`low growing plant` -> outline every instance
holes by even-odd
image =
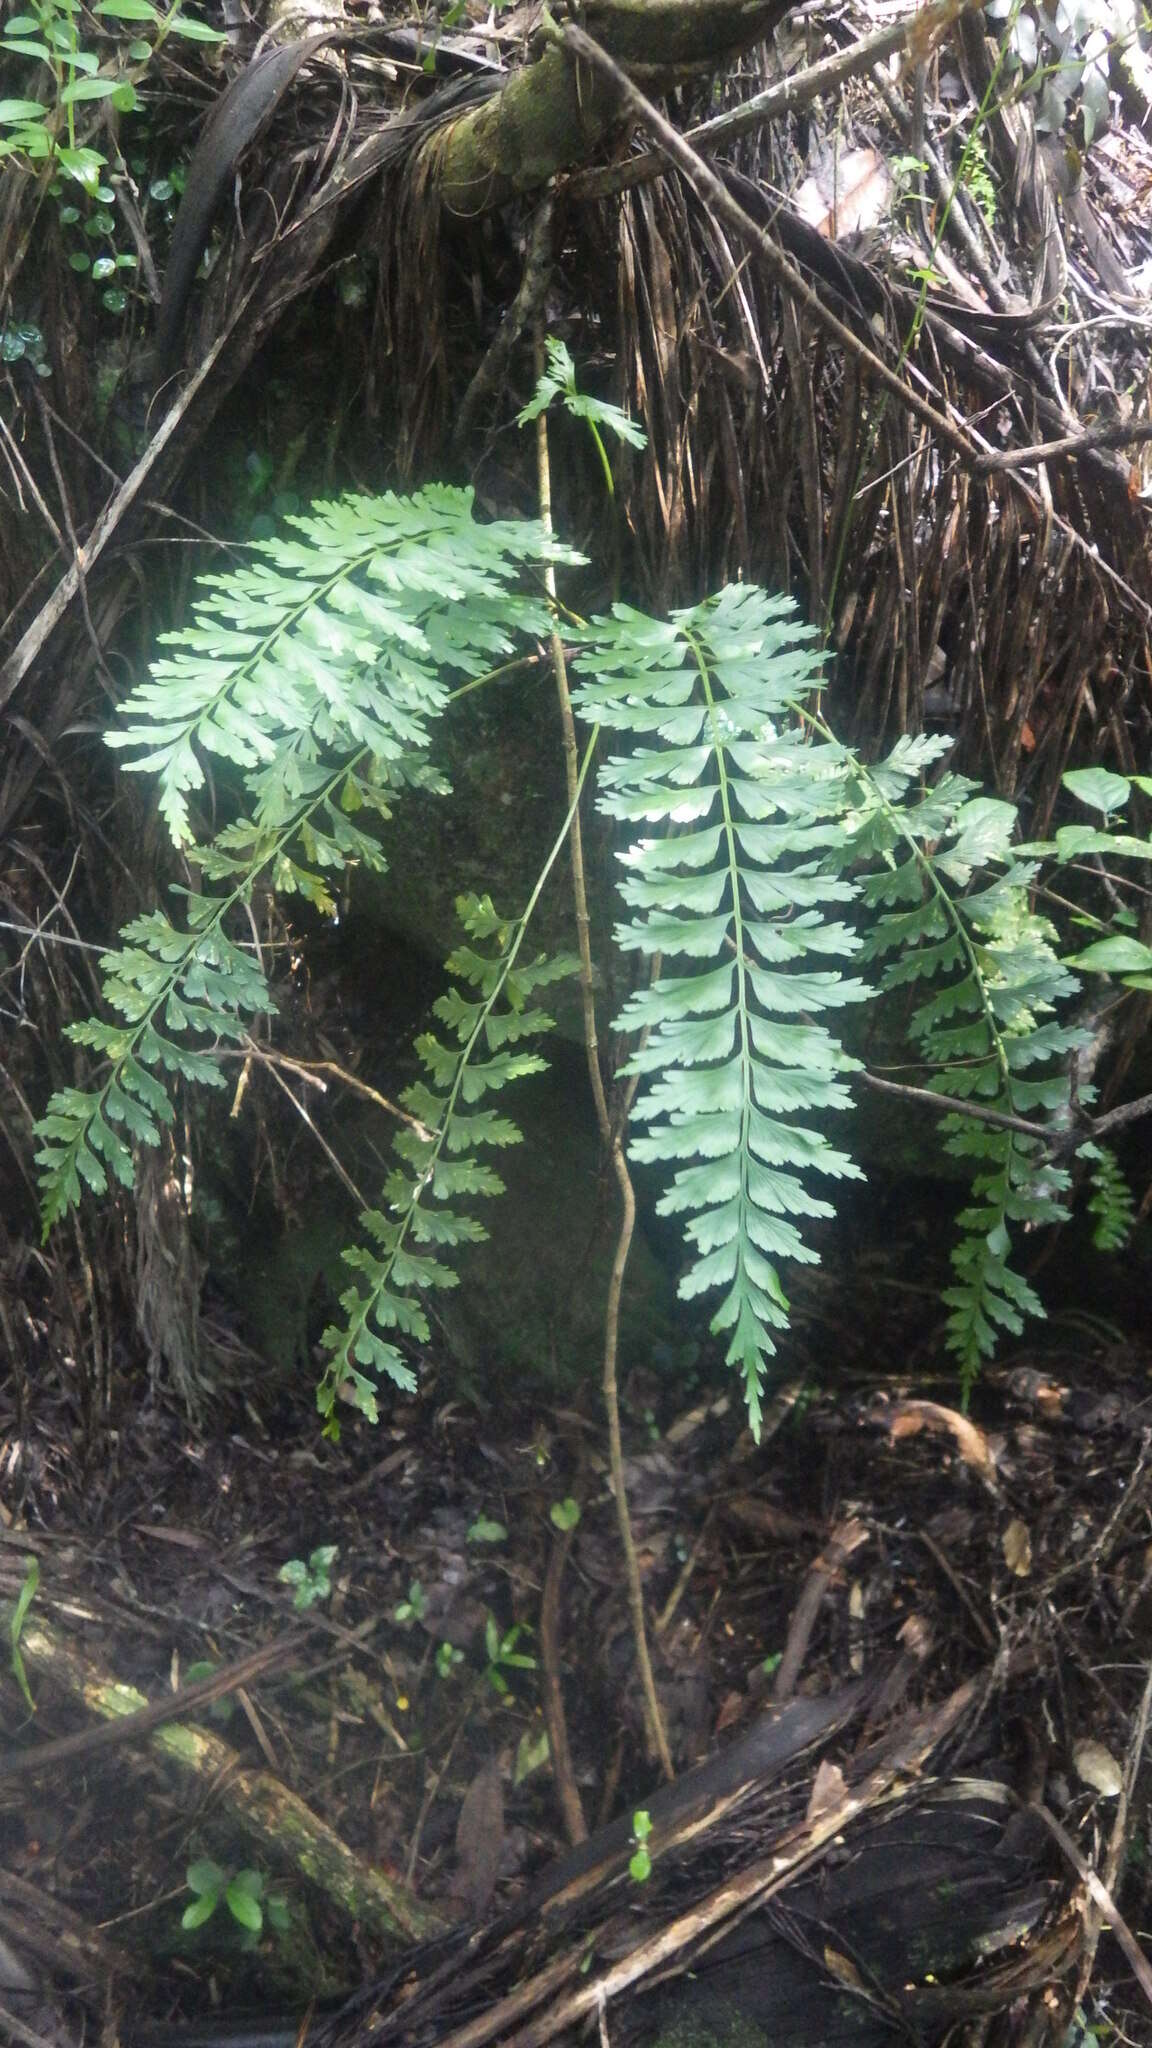
[[[591,732],[581,777],[598,749],[597,802],[622,844],[618,946],[643,972],[615,1022],[636,1089],[627,1149],[664,1178],[657,1211],[680,1220],[690,1260],[680,1293],[705,1300],[757,1431],[765,1373],[789,1318],[787,1270],[817,1258],[809,1227],[833,1216],[835,1189],[861,1172],[839,1140],[858,1085],[895,1086],[865,1071],[839,1034],[842,1011],[880,1001],[903,1029],[918,1085],[895,1090],[937,1114],[944,1150],[969,1179],[946,1294],[947,1340],[966,1390],[1003,1331],[1015,1335],[1042,1304],[1019,1264],[1022,1239],[1067,1217],[1081,1157],[1093,1168],[1108,1241],[1118,1242],[1125,1209],[1115,1164],[1102,1166],[1090,1084],[1078,1066],[1092,1034],[1081,1013],[1083,977],[1106,976],[1110,1000],[1152,988],[1152,950],[1113,907],[1152,850],[1123,820],[1152,782],[1095,769],[1066,777],[1069,798],[1096,814],[1042,842],[1021,843],[1016,808],[945,766],[946,738],[906,735],[877,763],[839,742],[820,709],[825,659],[788,598],[737,585],[661,620],[625,605],[565,633],[577,711]],[[391,809],[413,786],[447,796],[430,747],[452,700],[551,636],[555,619],[532,580],[576,558],[533,521],[477,521],[470,493],[435,486],[408,498],[347,498],[291,519],[238,569],[202,578],[192,616],[129,697],[109,742],[158,783],[161,815],[202,882],[131,922],[101,963],[107,1015],[70,1027],[97,1061],[91,1080],[56,1092],[38,1128],[46,1228],[89,1190],[132,1184],[134,1148],[157,1143],[183,1086],[223,1086],[225,1062],[276,1009],[247,917],[257,891],[300,897],[325,914],[351,866],[383,867]],[[528,900],[505,916],[483,895],[460,897],[463,940],[448,960],[451,984],[417,1046],[424,1076],[404,1093],[392,1168],[347,1257],[352,1278],[325,1338],[317,1405],[335,1437],[337,1395],[374,1420],[381,1382],[413,1386],[413,1358],[428,1341],[427,1296],[456,1284],[455,1252],[486,1235],[475,1205],[503,1188],[492,1161],[520,1138],[497,1098],[543,1064],[538,1047],[552,1025],[539,994],[575,964],[529,951],[532,912],[574,817],[581,784]],[[210,765],[231,792],[232,814],[215,833],[202,829],[198,800]]]
[[[313,1550],[307,1560],[293,1559],[286,1562],[276,1574],[281,1583],[294,1589],[293,1604],[296,1609],[305,1611],[331,1594],[331,1567],[339,1553],[336,1545],[323,1545]]]
[[[189,1865],[186,1872],[186,1884],[194,1896],[182,1914],[181,1925],[185,1931],[194,1931],[205,1925],[223,1904],[242,1934],[243,1946],[255,1945],[267,1924],[278,1935],[288,1934],[291,1923],[287,1901],[282,1893],[269,1889],[263,1874],[252,1868],[243,1868],[231,1874],[210,1858],[201,1858]]]

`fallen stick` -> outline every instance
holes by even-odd
[[[424,1939],[443,1931],[444,1921],[403,1886],[366,1864],[296,1795],[266,1771],[247,1768],[233,1748],[216,1735],[182,1722],[151,1727],[148,1748],[189,1772],[220,1802],[263,1852],[281,1864],[291,1865],[371,1934],[409,1941]],[[26,1624],[19,1642],[24,1662],[105,1720],[137,1719],[150,1704],[135,1688],[117,1681],[41,1622]]]

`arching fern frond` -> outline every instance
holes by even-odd
[[[214,757],[238,767],[243,812],[194,855],[205,881],[224,885],[218,894],[187,895],[185,930],[159,909],[133,921],[102,962],[106,999],[119,1021],[92,1020],[69,1028],[70,1037],[104,1055],[107,1065],[97,1086],[57,1090],[37,1124],[45,1229],[80,1197],[81,1183],[103,1194],[109,1174],[131,1185],[133,1144],[154,1144],[174,1114],[168,1077],[218,1085],[217,1047],[241,1040],[253,1020],[273,1008],[259,961],[233,933],[262,877],[278,892],[299,892],[324,911],[334,908],[327,877],[353,865],[384,866],[379,842],[354,821],[357,814],[387,819],[395,793],[412,784],[443,791],[447,786],[425,757],[432,729],[454,678],[480,676],[528,636],[549,630],[545,601],[519,585],[526,569],[545,561],[578,560],[535,522],[476,522],[471,492],[434,485],[410,498],[346,498],[288,522],[295,534],[258,542],[241,568],[201,579],[190,625],[163,638],[170,649],[121,708],[125,724],[107,743],[135,754],[124,765],[159,777],[161,811],[178,846],[194,840],[188,797],[205,784],[205,760]]]
[[[126,767],[159,775],[161,811],[178,846],[194,837],[187,799],[204,784],[206,755],[240,766],[259,826],[277,831],[286,810],[311,794],[336,758],[363,753],[373,762],[376,779],[396,789],[409,779],[428,742],[428,721],[443,709],[453,674],[476,677],[512,652],[516,634],[546,634],[550,620],[542,601],[516,586],[527,562],[580,560],[533,522],[476,522],[472,492],[434,484],[409,497],[346,497],[285,521],[299,538],[278,535],[253,544],[242,567],[200,580],[190,625],[160,638],[173,652],[152,664],[151,678],[128,697],[108,744],[133,754]]]
[[[853,928],[827,914],[855,896],[851,880],[826,871],[852,785],[853,761],[835,741],[805,735],[794,708],[820,686],[820,659],[790,600],[735,586],[662,624],[621,606],[582,636],[576,703],[584,716],[637,743],[600,767],[600,808],[638,833],[627,850],[621,895],[636,915],[616,931],[619,944],[654,961],[683,963],[631,997],[616,1023],[621,1031],[645,1034],[628,1067],[646,1078],[633,1115],[649,1128],[630,1145],[632,1157],[676,1168],[659,1212],[685,1215],[694,1260],[679,1289],[685,1297],[721,1290],[711,1327],[727,1336],[727,1358],[741,1373],[753,1430],[758,1428],[764,1367],[789,1312],[779,1262],[817,1258],[795,1219],[829,1217],[833,1208],[811,1185],[814,1176],[859,1177],[858,1170],[803,1113],[851,1106],[844,1078],[854,1064],[818,1017],[865,996],[865,986],[825,962],[850,958],[861,944]]]

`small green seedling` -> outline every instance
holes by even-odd
[[[534,1657],[517,1651],[516,1645],[522,1635],[530,1632],[526,1624],[516,1623],[503,1636],[494,1617],[489,1613],[485,1626],[485,1646],[487,1658],[485,1677],[496,1692],[503,1698],[511,1697],[511,1688],[503,1673],[507,1670],[531,1670],[536,1668],[537,1661]]]
[[[211,1858],[202,1858],[189,1865],[186,1874],[187,1885],[195,1896],[182,1915],[181,1924],[185,1931],[195,1931],[213,1917],[222,1901],[242,1932],[246,1946],[254,1944],[264,1930],[265,1922],[278,1934],[288,1933],[290,1918],[286,1900],[280,1892],[267,1890],[264,1875],[255,1869],[245,1868],[230,1875]]]
[[[307,1561],[293,1558],[283,1565],[277,1575],[279,1582],[295,1588],[293,1604],[297,1610],[305,1611],[318,1601],[328,1597],[331,1592],[330,1568],[338,1554],[338,1546],[326,1545],[313,1549]]]
[[[464,1659],[464,1654],[459,1648],[444,1640],[438,1645],[435,1657],[435,1665],[438,1676],[446,1680]]]
[[[546,344],[547,367],[539,379],[533,397],[517,417],[517,424],[523,428],[548,409],[557,397],[572,417],[583,420],[587,424],[599,455],[609,500],[615,496],[614,480],[601,429],[613,434],[620,440],[637,449],[647,446],[647,434],[617,406],[578,391],[575,365],[566,344],[560,338],[548,337]]]
[[[500,1543],[507,1540],[508,1531],[505,1525],[498,1520],[490,1519],[481,1514],[466,1531],[466,1540],[471,1543]]]
[[[27,1615],[38,1586],[39,1578],[38,1559],[32,1558],[27,1561],[24,1580],[15,1602],[9,1627],[11,1669],[30,1712],[35,1714],[36,1706],[31,1694],[20,1648],[20,1641]]]
[[[637,1884],[646,1882],[651,1874],[652,1860],[646,1844],[652,1828],[650,1815],[646,1809],[634,1811],[632,1837],[635,1847],[628,1866],[630,1874]]]
[[[552,1504],[550,1510],[550,1519],[554,1527],[562,1533],[567,1533],[577,1526],[581,1518],[581,1510],[577,1501],[570,1496]]]
[[[423,1620],[427,1611],[427,1598],[419,1580],[413,1580],[409,1586],[407,1598],[398,1604],[394,1610],[394,1618],[397,1623],[406,1624],[413,1620]]]
[[[230,1720],[235,1710],[235,1704],[232,1699],[225,1697],[210,1702],[206,1710],[210,1719],[222,1724]],[[185,1683],[192,1684],[214,1676],[218,1668],[211,1660],[202,1660],[189,1665],[185,1672]]]

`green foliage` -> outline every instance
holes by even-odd
[[[647,1844],[652,1828],[649,1811],[641,1809],[634,1812],[632,1835],[634,1850],[629,1862],[629,1872],[634,1881],[639,1884],[647,1881],[651,1874],[652,1860]]]
[[[342,866],[367,852],[348,820],[364,808],[388,814],[383,792],[431,781],[424,759],[431,721],[444,710],[451,674],[476,679],[512,650],[516,636],[546,633],[550,618],[541,602],[514,587],[527,562],[575,559],[531,522],[476,522],[471,491],[433,485],[411,497],[348,497],[285,520],[292,533],[251,544],[252,565],[201,579],[190,625],[160,638],[171,649],[121,707],[122,727],[107,742],[134,755],[125,766],[159,776],[161,811],[177,846],[193,839],[188,800],[206,781],[205,756],[237,764],[252,807],[251,819],[215,841],[205,869],[212,877],[249,870],[262,835],[282,836],[287,824],[305,840],[305,854],[318,868]],[[275,887],[324,894],[316,877],[290,867],[275,876]],[[336,795],[325,793],[334,760],[347,771]]]
[[[515,1623],[506,1631],[502,1631],[494,1616],[489,1612],[485,1625],[485,1644],[486,1664],[484,1676],[490,1686],[503,1699],[511,1698],[511,1687],[507,1676],[509,1672],[533,1670],[537,1667],[537,1659],[516,1648],[522,1638],[531,1632],[525,1623]]]
[[[325,1545],[314,1548],[307,1560],[293,1559],[286,1562],[277,1573],[278,1582],[294,1588],[293,1606],[298,1610],[306,1611],[319,1601],[331,1595],[331,1567],[338,1554],[338,1545]]]
[[[457,981],[433,1007],[446,1036],[425,1032],[415,1045],[429,1078],[406,1089],[400,1099],[411,1120],[393,1142],[399,1162],[384,1183],[386,1208],[365,1211],[359,1222],[372,1241],[343,1255],[359,1277],[341,1298],[344,1322],[326,1329],[322,1341],[329,1356],[316,1396],[327,1435],[339,1434],[334,1408],[338,1393],[374,1421],[377,1415],[376,1381],[383,1376],[407,1391],[416,1381],[391,1333],[427,1344],[430,1328],[420,1295],[457,1284],[456,1274],[441,1254],[487,1237],[484,1225],[455,1206],[459,1201],[499,1194],[505,1184],[480,1152],[505,1149],[521,1140],[518,1126],[483,1102],[515,1080],[542,1070],[545,1061],[520,1043],[553,1029],[553,1020],[533,1000],[539,988],[575,970],[575,959],[563,957],[517,964],[528,917],[512,925],[498,916],[488,898],[463,897],[457,907],[469,939],[446,962]]]
[[[30,364],[37,376],[45,379],[51,375],[51,365],[46,361],[44,336],[41,329],[33,323],[14,322],[0,328],[0,364],[7,366],[23,360]]]
[[[758,1429],[764,1364],[789,1313],[779,1262],[815,1260],[795,1218],[830,1218],[833,1206],[810,1188],[813,1177],[860,1177],[857,1169],[804,1114],[850,1107],[846,1078],[853,1064],[818,1017],[864,997],[865,988],[834,965],[859,951],[859,936],[825,912],[852,901],[854,884],[828,871],[828,855],[841,843],[853,763],[836,741],[812,737],[793,714],[820,686],[814,631],[799,624],[789,600],[734,586],[663,624],[621,606],[582,636],[576,703],[583,715],[636,742],[632,753],[607,760],[600,770],[600,808],[639,834],[624,856],[623,900],[637,915],[616,931],[617,944],[654,962],[684,962],[681,972],[661,972],[629,1001],[615,1024],[623,1032],[645,1034],[628,1070],[645,1078],[633,1115],[649,1129],[630,1146],[633,1158],[676,1168],[657,1211],[683,1215],[695,1259],[680,1287],[685,1298],[723,1289],[711,1326],[728,1338],[727,1358],[742,1374],[752,1426]]]
[[[1020,1120],[1054,1117],[1067,1106],[1068,1082],[1062,1064],[1088,1037],[1080,1028],[1055,1023],[1055,1011],[1079,986],[1056,956],[1053,927],[1030,906],[1036,867],[1011,858],[1014,806],[974,794],[977,785],[952,774],[898,814],[891,802],[908,761],[904,756],[886,763],[877,801],[854,832],[853,845],[881,855],[885,863],[863,885],[864,900],[878,915],[864,957],[884,961],[881,988],[907,991],[915,1006],[907,1017],[907,1033],[929,1069],[927,1086],[935,1092]],[[945,1151],[972,1172],[973,1201],[959,1213],[961,1237],[951,1257],[956,1279],[946,1293],[949,1344],[959,1361],[965,1390],[995,1346],[997,1328],[1019,1333],[1024,1315],[1043,1313],[1034,1289],[1009,1264],[1014,1233],[1064,1219],[1069,1173],[1049,1161],[1043,1141],[1010,1127],[953,1114],[941,1123]],[[1002,872],[973,888],[973,875],[994,867]]]
[[[407,1598],[396,1606],[393,1618],[400,1624],[406,1624],[412,1620],[422,1620],[427,1610],[427,1597],[420,1581],[414,1579],[409,1586]]]
[[[241,1932],[241,1945],[247,1947],[254,1944],[261,1934],[266,1920],[277,1934],[286,1934],[290,1928],[290,1917],[286,1900],[281,1893],[267,1890],[265,1877],[255,1869],[243,1868],[231,1875],[211,1858],[200,1858],[189,1865],[185,1874],[187,1887],[195,1896],[182,1915],[181,1924],[185,1931],[195,1931],[211,1919],[222,1902]]]
[[[558,399],[571,417],[583,421],[588,427],[599,455],[609,499],[614,497],[614,481],[601,429],[638,450],[646,446],[647,434],[616,405],[580,391],[577,384],[575,364],[563,339],[549,337],[546,344],[546,368],[539,378],[533,397],[518,415],[517,423],[522,427],[534,421]]]
[[[1135,1206],[1131,1190],[1114,1154],[1109,1148],[1092,1145],[1082,1147],[1082,1155],[1091,1161],[1091,1191],[1087,1209],[1094,1219],[1093,1244],[1102,1252],[1115,1252],[1123,1249],[1130,1237],[1135,1223]]]
[[[833,1216],[827,1185],[860,1174],[829,1134],[858,1068],[833,1029],[837,1011],[873,995],[899,1014],[918,1081],[948,1106],[939,1139],[972,1180],[947,1291],[948,1339],[967,1387],[1003,1329],[1016,1333],[1041,1304],[1015,1263],[1021,1237],[1066,1216],[1076,1138],[1068,1068],[1087,1035],[1066,1017],[1082,971],[1152,988],[1152,957],[1102,860],[1152,862],[1152,845],[1123,826],[1128,804],[1152,794],[1152,779],[1087,768],[1066,777],[1067,792],[1100,822],[1061,824],[1051,842],[1019,843],[1015,807],[936,767],[948,741],[906,736],[875,766],[839,743],[818,714],[822,657],[788,599],[737,586],[660,621],[623,606],[574,635],[580,713],[620,749],[599,767],[599,807],[625,834],[619,946],[650,970],[617,1019],[639,1084],[631,1156],[666,1175],[659,1213],[682,1217],[691,1259],[680,1292],[714,1299],[713,1317],[758,1428],[764,1371],[789,1315],[782,1268],[817,1258],[810,1231]],[[113,743],[159,782],[161,812],[204,887],[175,891],[182,921],[156,909],[133,920],[101,962],[108,1017],[73,1026],[70,1035],[104,1062],[95,1083],[58,1090],[38,1125],[46,1227],[88,1188],[131,1183],[133,1147],[158,1142],[180,1083],[222,1084],[221,1061],[274,1006],[250,932],[256,890],[301,896],[324,913],[349,867],[384,865],[377,832],[406,788],[444,789],[428,751],[454,679],[467,688],[553,624],[523,573],[572,556],[531,523],[475,522],[470,493],[432,487],[411,498],[346,499],[295,518],[227,575],[203,578],[191,620],[127,701]],[[544,875],[517,916],[504,918],[483,895],[458,899],[465,937],[447,962],[452,981],[416,1047],[424,1074],[402,1097],[404,1120],[378,1206],[365,1211],[316,1399],[331,1437],[339,1399],[375,1420],[380,1379],[413,1386],[407,1348],[428,1343],[427,1296],[456,1285],[454,1253],[486,1236],[472,1206],[503,1189],[491,1159],[521,1135],[494,1098],[543,1064],[535,1045],[552,1027],[539,993],[576,962],[528,955],[525,938]],[[1098,1242],[1119,1243],[1132,1209],[1112,1156],[1092,1152]],[[1053,897],[1093,938],[1071,960],[1043,907],[1045,863],[1068,870],[1078,898]],[[210,771],[223,826],[200,840],[197,808]],[[327,1578],[327,1552],[288,1566],[299,1593]],[[549,374],[568,403],[571,362],[556,344]],[[396,1619],[419,1619],[424,1598],[415,1582]],[[859,961],[877,968],[878,991],[844,970]],[[500,1526],[480,1517],[470,1538],[493,1541]],[[509,1636],[488,1671],[519,1661]],[[556,1527],[571,1527],[568,1501],[551,1510]],[[436,1666],[446,1676],[457,1654],[442,1644]]]
[[[514,637],[548,630],[544,604],[514,587],[525,564],[571,557],[533,523],[476,523],[470,493],[436,486],[411,498],[345,499],[288,522],[292,534],[255,545],[253,565],[203,579],[190,624],[162,640],[171,650],[121,708],[126,727],[109,735],[109,744],[134,754],[125,766],[159,776],[160,806],[176,846],[194,844],[190,798],[202,789],[213,759],[238,772],[242,811],[195,852],[200,874],[218,893],[173,892],[185,905],[182,929],[161,909],[134,920],[101,963],[106,1003],[118,1019],[73,1025],[69,1035],[108,1063],[100,1086],[57,1090],[38,1126],[46,1228],[79,1199],[82,1184],[103,1195],[110,1175],[130,1187],[133,1143],[155,1145],[175,1114],[168,1080],[223,1086],[219,1049],[242,1044],[254,1021],[275,1011],[246,916],[257,884],[333,909],[329,878],[357,865],[384,867],[380,843],[356,820],[388,820],[391,800],[403,787],[445,788],[427,760],[432,721],[444,710],[451,675],[474,678],[513,648]]]
[[[559,338],[549,337],[546,344],[546,368],[539,379],[533,397],[519,414],[517,423],[522,426],[533,421],[558,398],[572,417],[582,420],[595,430],[606,429],[634,448],[641,449],[646,446],[647,436],[643,429],[616,405],[580,391],[577,384],[575,364],[565,343]]]
[[[147,0],[97,0],[90,13],[102,23],[125,24],[116,37],[111,71],[101,69],[102,52],[81,42],[82,10],[77,0],[25,0],[25,7],[9,14],[0,34],[0,61],[24,58],[47,67],[49,98],[0,99],[0,158],[9,157],[28,170],[47,163],[93,195],[100,184],[107,160],[100,151],[77,142],[77,108],[107,99],[119,115],[133,112],[139,104],[135,83],[169,35],[210,43],[223,42],[223,35],[185,11],[181,0],[166,12]]]

